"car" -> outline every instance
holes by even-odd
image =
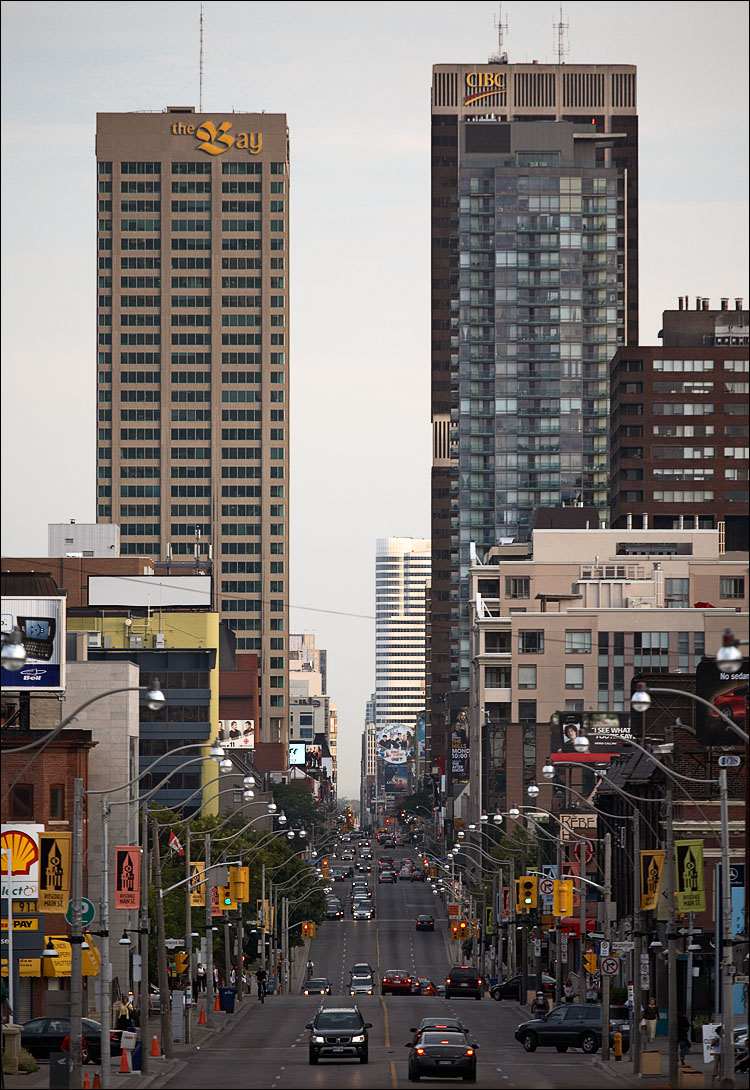
[[[420,867],[415,867],[411,873],[411,882],[418,881],[425,882],[427,877],[427,872]]]
[[[369,963],[355,963],[349,971],[350,977],[367,975],[373,978],[375,970]]]
[[[396,871],[388,869],[384,869],[379,872],[378,879],[378,883],[396,883],[397,880]]]
[[[522,976],[517,974],[495,985],[490,988],[490,995],[494,1000],[513,999],[519,1002],[523,1002],[522,991]],[[553,998],[555,994],[556,984],[555,978],[542,972],[542,990],[545,996]],[[528,990],[536,990],[536,974],[527,974],[527,981]]]
[[[533,1052],[539,1047],[555,1047],[558,1052],[566,1052],[570,1047],[581,1048],[584,1053],[593,1054],[601,1047],[602,1035],[602,1006],[598,1004],[564,1004],[554,1008],[541,1018],[528,1020],[517,1026],[514,1036],[523,1046],[526,1052]],[[629,1022],[617,1019],[609,1019],[610,1044],[614,1045],[614,1033],[621,1032],[623,1051],[628,1051],[630,1042]]]
[[[386,869],[390,869],[395,870],[395,863],[393,858],[383,856],[378,862],[378,869],[381,870]]]
[[[450,970],[445,982],[445,999],[461,996],[471,996],[478,1000],[482,999],[483,980],[475,968],[467,965],[453,965]]]
[[[303,983],[301,990],[301,994],[306,995],[332,995],[332,990],[330,982],[327,978],[319,978],[311,977]]]
[[[369,902],[363,901],[354,904],[352,911],[352,918],[355,920],[369,920],[373,919],[374,911],[372,906]]]
[[[351,995],[365,994],[372,995],[374,991],[374,986],[373,979],[371,974],[352,976],[350,980],[349,989]]]
[[[411,1027],[410,1031],[414,1036],[411,1043],[414,1043],[425,1030],[433,1030],[431,1029],[456,1031],[464,1033],[468,1035],[468,1029],[459,1019],[453,1018],[428,1017],[421,1020],[418,1027]]]
[[[423,1076],[430,1078],[455,1078],[459,1077],[468,1082],[476,1082],[476,1052],[465,1034],[457,1031],[431,1029],[423,1032],[417,1041],[406,1045],[410,1050],[408,1065],[408,1081],[418,1081]]]
[[[331,879],[335,882],[343,882],[347,876],[346,872],[341,868],[337,867],[330,870],[330,875]]]
[[[412,869],[413,869],[411,865],[402,865],[398,876],[400,880],[411,880]]]
[[[66,1017],[42,1017],[31,1019],[21,1025],[21,1047],[27,1051],[36,1059],[49,1059],[52,1052],[60,1052],[64,1039],[70,1035],[70,1019]],[[85,1043],[82,1048],[82,1063],[99,1063],[101,1059],[101,1024],[91,1019],[82,1018],[82,1036]],[[120,1030],[110,1030],[110,1049],[113,1056],[120,1054]]]
[[[387,969],[382,977],[381,984],[381,994],[411,994],[412,976],[406,970],[400,969]]]
[[[412,984],[412,994],[427,996],[437,996],[437,989],[435,985],[429,978],[423,977],[418,977],[413,979]]]
[[[368,874],[372,872],[372,865],[369,859],[364,859],[364,858],[358,862],[357,867],[358,871],[362,874]]]
[[[744,726],[749,685],[745,684],[714,697],[713,701],[714,707],[721,711],[739,725]],[[719,718],[712,709],[711,714],[714,718]]]
[[[417,931],[423,930],[430,931],[434,931],[435,927],[435,921],[433,916],[429,914],[419,914],[416,918],[415,922]]]
[[[344,913],[343,907],[340,902],[336,904],[329,902],[326,909],[325,918],[328,919],[343,919]]]
[[[310,1031],[308,1042],[310,1064],[315,1065],[322,1059],[358,1059],[361,1064],[367,1064],[369,1056],[368,1030],[373,1024],[365,1021],[359,1008],[355,1007],[322,1007],[312,1022],[306,1023],[306,1028]]]

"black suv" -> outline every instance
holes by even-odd
[[[515,976],[490,987],[490,996],[495,1000],[511,999],[523,1002],[526,997],[522,997],[522,978],[520,974],[516,974]],[[550,974],[542,973],[542,989],[545,996],[554,1000],[556,981]],[[527,976],[528,990],[536,991],[536,975],[532,973]]]
[[[471,996],[479,1001],[482,997],[483,980],[474,967],[465,965],[453,965],[449,971],[445,984],[445,999],[460,996]]]
[[[310,1030],[309,1041],[309,1064],[316,1065],[319,1059],[358,1059],[361,1064],[368,1064],[368,1030],[373,1024],[365,1021],[357,1006],[342,1008],[336,1007],[320,1008],[314,1021],[306,1024],[306,1028]]]
[[[560,1052],[566,1052],[570,1047],[581,1048],[585,1054],[597,1053],[602,1041],[602,1006],[597,1004],[566,1004],[554,1008],[541,1018],[527,1021],[518,1025],[514,1035],[527,1052],[534,1052],[538,1047],[553,1046]],[[623,1051],[628,1051],[630,1042],[628,1022],[612,1017],[609,1025],[610,1045],[614,1044],[614,1035],[617,1031],[622,1034]]]

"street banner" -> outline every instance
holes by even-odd
[[[45,833],[39,833],[39,884],[38,907],[40,912],[56,914],[65,914],[70,899],[72,834],[68,832]]]
[[[141,907],[141,848],[137,846],[116,846],[115,851],[115,909],[137,909]]]
[[[675,859],[677,911],[681,913],[700,913],[706,911],[706,905],[702,840],[684,840],[675,842]]]
[[[205,907],[205,881],[204,877],[205,869],[205,861],[191,861],[190,866],[190,880],[189,884],[190,894],[190,901],[191,907]]]
[[[664,864],[665,854],[664,850],[646,850],[640,852],[641,911],[654,911],[657,907],[660,882]]]

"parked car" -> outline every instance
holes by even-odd
[[[476,1051],[463,1032],[431,1029],[422,1033],[416,1042],[405,1045],[410,1049],[408,1065],[408,1081],[418,1081],[423,1076],[430,1078],[455,1078],[459,1077],[468,1082],[476,1082]]]
[[[397,969],[387,969],[382,977],[381,984],[381,994],[385,995],[389,993],[394,994],[411,994],[412,977],[405,970]]]
[[[598,1004],[565,1004],[553,1008],[549,1013],[537,1019],[532,1019],[518,1025],[514,1035],[527,1052],[533,1052],[539,1047],[555,1047],[558,1052],[566,1052],[570,1047],[581,1048],[584,1053],[592,1054],[598,1051],[602,1042],[602,1006]],[[628,1051],[630,1043],[629,1022],[610,1018],[609,1028],[610,1044],[614,1043],[614,1032],[621,1032],[623,1051]]]
[[[445,999],[461,996],[469,996],[478,1000],[482,998],[483,981],[477,970],[472,966],[462,965],[453,965],[450,970],[445,982]]]
[[[317,978],[311,977],[303,983],[301,990],[302,995],[332,995],[332,990],[330,982],[327,978]]]
[[[520,974],[516,975],[491,987],[489,995],[495,1000],[499,1001],[505,999],[515,1000],[522,1003],[526,998],[522,995],[522,978]],[[546,997],[554,997],[556,985],[556,979],[549,975],[542,972],[542,990]],[[536,990],[536,974],[527,974],[527,984],[529,990]]]
[[[365,1021],[357,1006],[353,1007],[321,1008],[313,1021],[306,1024],[306,1028],[310,1031],[308,1043],[309,1051],[309,1063],[314,1066],[321,1059],[358,1059],[361,1064],[368,1064],[368,1030],[373,1024]]]
[[[70,1035],[70,1019],[65,1017],[43,1018],[32,1019],[21,1026],[21,1047],[25,1049],[36,1059],[49,1059],[51,1053],[60,1051],[64,1039]],[[82,1053],[83,1063],[99,1063],[101,1059],[101,1023],[87,1018],[82,1018],[82,1035],[84,1042]],[[112,1056],[120,1054],[120,1030],[110,1030],[110,1048]]]
[[[415,923],[417,931],[423,930],[434,931],[435,927],[435,921],[433,916],[429,914],[421,914],[416,917]]]

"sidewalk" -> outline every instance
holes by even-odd
[[[652,1043],[644,1045],[648,1054],[659,1053],[659,1060],[653,1061],[656,1066],[660,1065],[660,1074],[647,1074],[635,1075],[633,1071],[633,1059],[630,1051],[624,1054],[621,1061],[616,1061],[610,1050],[610,1059],[606,1064],[601,1057],[601,1053],[597,1053],[592,1059],[594,1066],[611,1078],[614,1082],[623,1081],[633,1085],[641,1085],[645,1087],[666,1088],[670,1086],[668,1075],[669,1066],[668,1037],[659,1035]],[[692,1043],[686,1058],[685,1066],[704,1076],[703,1086],[708,1090],[712,1087],[712,1063],[703,1064],[703,1051],[701,1043]]]

